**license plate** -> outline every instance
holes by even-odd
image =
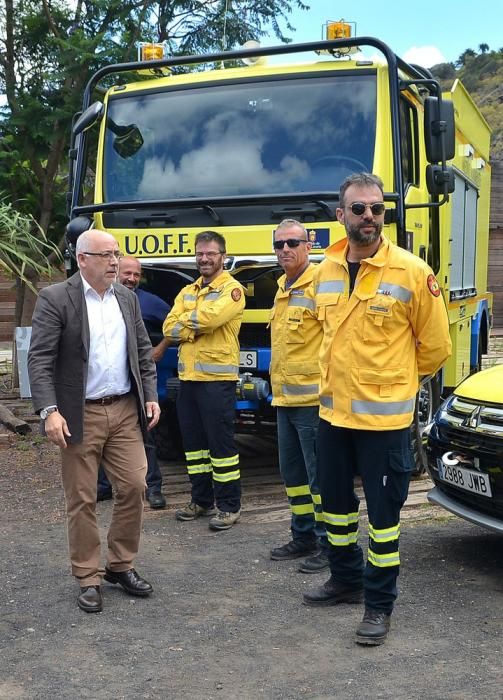
[[[453,485],[461,489],[487,497],[491,498],[492,494],[489,477],[487,474],[475,471],[456,465],[445,464],[441,459],[437,459],[438,472],[441,480],[445,482]]]
[[[246,369],[257,369],[257,351],[240,351],[240,367]]]

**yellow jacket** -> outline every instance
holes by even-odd
[[[201,278],[183,288],[176,297],[174,304],[163,325],[163,334],[174,343],[180,343],[179,348],[178,371],[180,379],[191,381],[237,380],[239,368],[239,347],[238,336],[245,304],[244,289],[231,274],[224,271],[210,284],[203,287]]]
[[[362,260],[353,292],[349,297],[349,276],[346,258],[347,244],[345,239],[327,248],[326,259],[315,269],[314,284],[318,318],[323,324],[324,335],[320,353],[321,384],[320,391],[320,416],[335,426],[374,430],[398,429],[408,427],[412,422],[419,377],[436,373],[451,353],[448,317],[438,284],[430,268],[419,258],[393,244],[383,236],[381,245],[373,257]]]
[[[316,316],[313,283],[314,264],[310,264],[290,288],[285,289],[286,275],[281,276],[278,282],[278,287],[270,317],[271,335],[271,365],[270,370],[273,396],[272,405],[279,406],[307,406],[319,404],[319,380],[320,376],[318,355],[323,333],[321,325]]]

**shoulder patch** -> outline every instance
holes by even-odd
[[[240,288],[239,290],[238,286],[231,291],[231,296],[233,300],[237,302],[238,301],[241,299],[242,293]]]
[[[440,288],[438,283],[434,275],[430,273],[427,279],[427,285],[429,290],[434,297],[438,297],[440,294]]]

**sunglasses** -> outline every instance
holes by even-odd
[[[372,204],[367,204],[360,202],[355,202],[348,206],[354,215],[358,216],[362,216],[365,212],[367,208],[370,208],[373,216],[379,216],[383,214],[385,210],[385,204],[381,202],[377,202]]]
[[[289,239],[277,241],[273,241],[273,246],[275,250],[282,250],[285,244],[287,244],[289,248],[294,248],[298,247],[301,243],[305,243],[309,242],[305,239],[301,239],[289,238]]]

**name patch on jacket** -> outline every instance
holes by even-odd
[[[291,290],[290,295],[293,296],[304,296],[305,292],[304,290],[300,289],[293,289],[295,290]]]

